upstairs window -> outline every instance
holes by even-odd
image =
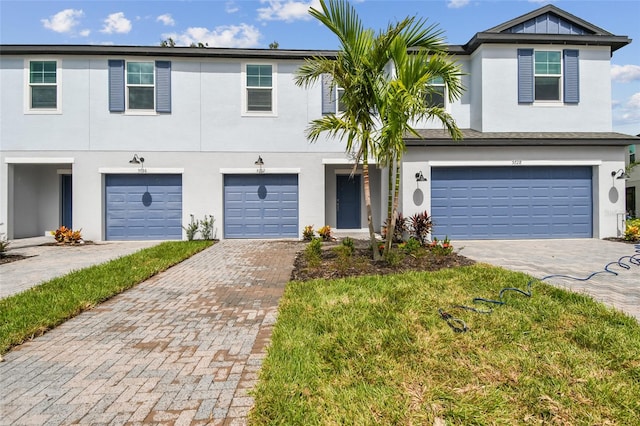
[[[264,64],[246,64],[246,111],[251,112],[273,112],[273,66]]]
[[[127,61],[120,59],[108,59],[109,112],[128,112],[134,115],[139,114],[145,115],[151,112],[162,113],[171,113],[172,109],[171,94],[171,61],[144,62],[138,61]]]
[[[434,77],[429,80],[429,85],[427,93],[425,97],[426,105],[429,108],[437,107],[440,108],[444,108],[445,104],[445,87],[444,80],[440,77]]]
[[[135,110],[155,110],[154,94],[155,90],[155,78],[154,80],[155,67],[153,62],[127,62],[127,72],[126,76],[127,84],[127,93],[128,109]]]
[[[58,106],[58,88],[57,61],[29,61],[29,108],[34,110],[39,109],[52,110],[56,110]]]
[[[629,162],[631,163],[635,163],[636,159],[636,145],[630,145],[629,148]]]
[[[346,106],[343,101],[342,99],[345,91],[344,89],[340,87],[336,87],[337,111],[335,111],[339,114],[342,113],[346,111]]]
[[[575,49],[565,49],[561,51],[554,51],[536,50],[529,48],[517,49],[517,73],[518,91],[517,96],[519,104],[532,104],[538,101],[540,104],[549,103],[579,104],[580,100],[580,69],[579,50]]]
[[[561,101],[561,82],[562,74],[561,51],[535,51],[534,75],[535,97],[535,101]]]

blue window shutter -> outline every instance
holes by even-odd
[[[336,113],[336,104],[335,87],[333,84],[333,79],[331,75],[327,74],[322,74],[322,113],[323,115]]]
[[[114,112],[125,112],[125,85],[124,64],[124,60],[108,60],[109,97],[109,111]]]
[[[564,63],[563,87],[564,97],[564,103],[579,103],[579,51],[577,50],[567,49],[563,51]]]
[[[517,49],[518,63],[518,103],[534,103],[534,49]]]
[[[171,113],[171,61],[156,61],[156,111],[162,113]]]

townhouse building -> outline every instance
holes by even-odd
[[[359,230],[367,227],[360,167],[355,167],[342,142],[324,137],[310,144],[304,133],[310,121],[329,113],[339,113],[338,93],[321,82],[308,89],[295,86],[294,73],[307,57],[335,55],[335,51],[74,45],[1,45],[0,50],[0,223],[9,238],[39,236],[61,225],[81,229],[89,240],[185,239],[183,226],[210,213],[215,217],[219,238],[300,238],[304,225],[328,225],[340,230]],[[437,122],[415,123],[421,137],[408,136],[402,166],[401,212],[406,216],[427,210],[433,217],[435,235],[458,239],[567,238],[602,238],[620,235],[625,214],[625,182],[619,177],[628,148],[637,138],[612,131],[610,67],[612,54],[632,41],[626,36],[612,34],[550,4],[475,35],[467,44],[448,46],[464,72],[465,94],[456,102],[447,102],[444,85],[432,102],[441,103],[453,116],[464,135],[463,141],[452,141]],[[386,171],[381,167],[370,168],[375,227],[379,229],[386,217]]]

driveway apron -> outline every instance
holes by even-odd
[[[560,239],[554,240],[466,241],[458,241],[455,247],[462,247],[461,254],[474,260],[499,266],[509,269],[526,273],[538,279],[554,274],[558,274],[584,278],[595,272],[602,271],[609,262],[615,262],[624,256],[636,256],[640,260],[640,253],[636,253],[634,245],[618,242],[594,239]],[[547,283],[570,290],[587,294],[597,300],[626,313],[640,320],[640,265],[630,263],[628,258],[624,262],[629,268],[613,265],[609,269],[618,274],[600,273],[585,281],[581,281],[557,277],[544,281]],[[532,291],[535,298],[535,283]]]
[[[61,424],[244,424],[254,400],[247,393],[255,384],[276,317],[278,304],[290,275],[295,255],[300,246],[297,242],[224,240],[187,260],[65,323],[42,336],[15,348],[5,355],[5,362],[0,363],[0,421],[1,425],[18,424],[56,425]]]

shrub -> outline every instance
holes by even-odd
[[[315,232],[313,228],[313,225],[308,225],[304,227],[303,232],[303,240],[306,241],[310,241],[314,238],[315,234]]]
[[[624,240],[633,242],[640,241],[640,219],[631,219],[626,221],[626,227],[624,235]]]
[[[396,220],[393,236],[392,242],[399,243],[403,241],[403,233],[409,230],[408,224],[409,222],[408,218],[403,217],[402,213],[398,213]],[[387,239],[386,231],[390,225],[390,219],[387,219],[382,229],[382,234],[383,238]]]
[[[422,245],[418,240],[412,237],[402,246],[403,251],[407,254],[409,255],[414,254],[419,250],[421,249]]]
[[[417,240],[423,245],[426,245],[430,233],[432,229],[433,224],[430,216],[429,216],[427,211],[422,212],[414,214],[410,219],[410,228],[412,236]]]
[[[332,240],[331,229],[329,225],[325,225],[317,231],[320,237],[323,241],[328,241]]]
[[[211,240],[215,239],[217,232],[214,228],[215,219],[214,219],[213,215],[205,215],[203,220],[199,222],[201,235],[204,240]]]
[[[353,240],[349,237],[345,237],[342,241],[340,247],[344,247],[345,252],[350,256],[354,255],[355,249],[355,244]]]
[[[439,241],[435,236],[433,240],[430,244],[429,247],[434,254],[442,256],[448,255],[453,252],[453,246],[447,236],[443,241]]]
[[[76,244],[82,242],[81,230],[74,231],[71,229],[64,226],[60,226],[59,228],[55,230],[50,232],[54,237],[55,240],[60,244]]]
[[[385,254],[385,261],[391,266],[395,266],[399,265],[403,258],[403,254],[396,250],[392,249]]]
[[[7,247],[9,246],[10,242],[8,242],[5,235],[4,234],[0,234],[0,258],[5,256],[6,255]]]
[[[313,238],[310,242],[305,249],[305,254],[304,252],[305,259],[310,267],[315,267],[319,266],[321,262],[322,252],[322,238]]]
[[[195,236],[198,231],[199,227],[199,220],[195,220],[193,215],[194,214],[190,215],[191,219],[191,221],[187,227],[183,226],[181,227],[185,230],[187,238],[190,241],[194,240]]]

